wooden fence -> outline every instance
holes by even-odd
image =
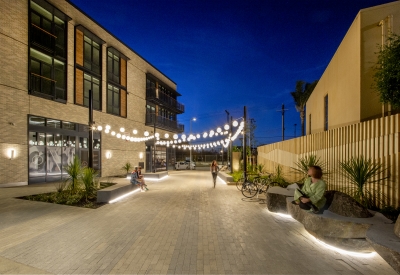
[[[292,168],[297,166],[295,164],[300,158],[314,154],[327,164],[327,169],[330,173],[329,177],[326,179],[329,189],[338,190],[341,188],[350,186],[349,182],[339,173],[339,162],[348,160],[352,157],[363,156],[367,159],[381,164],[386,169],[385,174],[389,178],[378,183],[372,183],[368,185],[369,189],[376,190],[375,194],[382,193],[387,199],[390,205],[396,207],[400,207],[399,166],[399,128],[399,114],[394,115],[334,129],[285,141],[258,147],[258,164],[263,164],[266,171],[274,173],[278,164],[282,167],[286,178],[290,181],[294,181],[298,179],[298,175],[294,173]]]

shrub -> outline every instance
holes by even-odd
[[[81,167],[81,163],[78,156],[75,155],[75,156],[72,162],[66,166],[64,168],[68,175],[68,177],[65,182],[69,184],[68,189],[72,192],[70,193],[75,193],[79,190],[80,186],[79,178],[80,178],[81,173],[82,169]]]
[[[275,172],[272,176],[271,179],[272,182],[278,182],[280,186],[288,186],[288,182],[285,179],[283,173],[282,168],[279,164],[278,166],[277,164]]]
[[[313,154],[311,154],[311,155],[300,158],[296,163],[295,161],[296,168],[292,167],[291,167],[295,172],[299,173],[302,177],[301,181],[305,181],[303,180],[308,177],[308,171],[310,166],[320,166],[324,174],[325,175],[329,174],[329,171],[326,171],[326,166],[327,168],[326,162],[321,161],[320,158]]]
[[[127,174],[131,171],[132,165],[131,166],[130,162],[126,162],[124,166],[120,168],[125,171],[126,171],[126,175]]]
[[[385,169],[382,168],[381,164],[377,163],[373,163],[370,159],[366,159],[362,156],[357,157],[352,157],[350,160],[341,162],[339,164],[341,169],[341,173],[349,182],[352,185],[342,190],[347,193],[351,196],[357,201],[364,206],[368,208],[376,207],[376,203],[385,206],[387,205],[385,196],[378,190],[373,189],[371,185],[373,183],[378,183],[383,180],[387,178],[383,176]]]
[[[82,173],[80,177],[81,181],[83,184],[84,189],[83,190],[83,194],[87,202],[88,198],[89,197],[90,197],[94,196],[96,191],[97,191],[98,187],[97,181],[95,179],[97,175],[97,173],[94,169],[89,167],[85,167],[84,169],[83,167]]]

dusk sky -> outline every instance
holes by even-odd
[[[69,0],[177,84],[177,90],[182,96],[177,100],[185,105],[185,113],[178,116],[178,121],[185,125],[185,133],[189,133],[190,118],[196,117],[197,121],[192,123],[192,133],[202,133],[223,125],[227,121],[226,109],[235,118],[243,117],[243,107],[247,105],[248,119],[253,118],[257,126],[255,136],[258,145],[271,143],[282,140],[282,124],[281,105],[285,104],[285,139],[293,138],[295,134],[300,135],[300,117],[294,106],[294,102],[290,92],[294,90],[297,79],[311,82],[320,78],[339,45],[360,9],[391,2],[386,0],[306,0],[302,1],[286,0],[275,1],[265,0],[119,0],[112,1],[97,0]]]

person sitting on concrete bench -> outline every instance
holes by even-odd
[[[308,178],[306,178],[302,190],[298,189],[295,190],[294,199],[293,204],[297,204],[302,209],[309,210],[316,214],[323,212],[323,208],[326,202],[325,193],[326,187],[326,183],[322,179],[322,171],[321,167],[317,166],[311,166],[308,170]]]
[[[136,167],[135,167],[131,174],[131,179],[130,181],[131,183],[139,186],[141,190],[141,192],[145,192],[146,191],[143,187],[143,183],[139,178],[138,172],[138,168]]]
[[[138,169],[137,173],[138,175],[138,179],[142,184],[142,185],[145,189],[146,191],[150,190],[147,188],[147,184],[146,184],[143,176],[141,172],[141,166],[139,166]]]

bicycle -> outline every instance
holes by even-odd
[[[239,191],[242,191],[243,187],[245,182],[250,182],[251,180],[250,181],[250,176],[256,175],[254,174],[246,174],[246,179],[244,178],[244,174],[242,174],[241,178],[236,182],[236,186]],[[256,181],[255,182],[257,183],[258,179],[259,181],[260,176],[257,176],[253,178],[252,182]]]

